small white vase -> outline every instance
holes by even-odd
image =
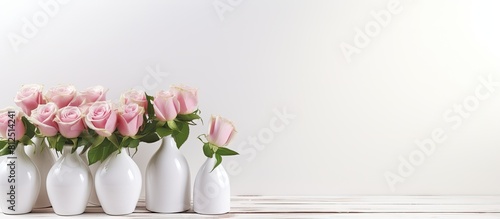
[[[201,214],[223,214],[230,211],[230,184],[228,175],[223,166],[220,165],[212,171],[213,167],[216,162],[216,158],[207,158],[197,174],[194,185],[193,204],[194,211]]]
[[[90,173],[90,170],[86,164],[82,161],[77,152],[71,154],[72,146],[64,146],[62,155],[56,162],[50,170],[47,177],[47,192],[54,211],[57,215],[76,215],[81,214],[84,212],[87,205],[90,194],[92,183],[92,177]]]
[[[51,206],[48,196],[46,188],[46,181],[47,175],[51,168],[54,164],[56,160],[54,155],[49,148],[43,138],[37,137],[34,140],[34,145],[28,145],[24,147],[26,153],[30,158],[38,169],[40,174],[41,180],[40,192],[33,208],[45,208]]]
[[[26,154],[25,152],[24,145],[19,144],[16,148],[13,154],[5,155],[6,157],[0,164],[0,206],[4,214],[23,214],[31,212],[38,196],[41,181],[39,172],[36,166]]]
[[[182,212],[190,209],[191,188],[189,167],[185,158],[179,150],[174,140],[171,136],[167,136],[162,139],[161,147],[158,150],[152,157],[148,164],[146,171],[146,189],[146,207],[149,211],[161,213],[167,213]]]
[[[91,192],[89,200],[89,203],[95,206],[101,206],[95,190],[95,184],[94,182],[91,188]],[[98,161],[89,166],[90,171],[93,178],[94,180],[95,178],[95,174],[97,170],[101,163],[102,162]],[[87,153],[88,155],[88,149],[85,153],[81,154],[80,153],[80,157],[88,166],[88,158]]]
[[[122,148],[121,151],[114,151],[98,168],[95,177],[95,187],[98,198],[105,213],[111,215],[124,215],[132,213],[135,209],[138,202],[141,191],[142,181],[140,170],[137,165],[128,154],[126,148]]]

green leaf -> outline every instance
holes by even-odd
[[[210,147],[209,143],[205,143],[203,146],[203,151],[206,157],[211,158],[212,158],[212,157],[214,153],[212,149]]]
[[[144,129],[141,130],[132,138],[139,139],[145,136],[150,134],[150,133],[155,131],[158,121],[154,120],[156,121],[152,121],[145,124]]]
[[[61,135],[58,135],[57,140],[55,147],[55,150],[58,152],[62,152],[62,151],[67,139]]]
[[[172,136],[176,142],[178,148],[179,148],[184,144],[187,139],[189,135],[190,129],[188,124],[184,122],[178,122],[177,125],[179,129],[173,131]]]
[[[228,148],[224,147],[218,147],[218,149],[216,153],[222,156],[228,156],[235,155],[239,155],[239,153]]]
[[[77,146],[91,145],[92,142],[90,142],[86,139],[82,137],[78,137]]]
[[[125,136],[120,143],[119,147],[121,148],[123,147],[127,147],[133,139],[127,136]]]
[[[78,146],[78,138],[72,138],[70,139],[73,143],[73,146],[71,152],[72,153],[73,153],[77,150]]]
[[[145,136],[140,138],[140,140],[144,142],[149,143],[158,142],[156,141],[160,140],[159,136],[154,132],[152,133],[151,133]]]
[[[110,136],[106,137],[112,144],[118,148],[120,147],[120,145],[117,138],[115,134],[111,134]]]
[[[102,156],[103,152],[103,147],[99,146],[90,149],[87,156],[88,156],[89,165],[91,165],[99,161]]]
[[[87,130],[83,132],[85,137],[88,139],[92,139],[91,140],[96,137],[100,137],[99,136],[96,132],[95,130],[89,129],[85,129]]]
[[[110,145],[110,147],[106,147],[104,150],[103,157],[102,156],[101,161],[103,161],[107,159],[112,153],[120,149],[116,148],[118,147],[113,147],[113,145]]]
[[[125,147],[133,148],[137,148],[140,142],[140,140],[138,139],[132,139],[128,145]]]
[[[167,121],[167,126],[171,129],[176,131],[180,129],[178,128],[176,122],[173,120],[169,121]]]
[[[201,119],[201,118],[196,112],[196,111],[190,114],[178,114],[176,118],[177,120],[184,121],[192,121],[197,119]]]
[[[26,132],[25,131],[25,136],[26,136],[30,139],[34,137],[35,133],[35,128],[36,128],[24,115],[21,119],[25,128]]]
[[[86,151],[91,147],[91,143],[89,143],[85,145],[80,154],[81,156],[81,154],[85,154]]]
[[[102,143],[96,146],[91,148],[88,153],[89,166],[98,161],[103,161],[111,155],[114,151],[118,150],[119,149],[112,144],[108,139],[105,139]]]
[[[160,128],[157,128],[156,132],[157,132],[160,138],[162,138],[169,135],[173,133],[173,130],[168,128],[162,127],[158,127]]]
[[[32,145],[34,144],[30,137],[29,137],[26,135],[25,135],[17,142],[20,142],[25,145]]]
[[[105,139],[105,137],[104,136],[96,135],[97,136],[93,139],[92,144],[92,146],[90,147],[96,146],[102,143]]]
[[[215,154],[216,159],[216,163],[211,171],[212,172],[217,166],[221,164],[222,160],[222,159],[221,155],[217,154]]]
[[[105,150],[111,146],[111,142],[110,141],[106,139],[100,144],[90,148],[87,157],[88,155],[89,165],[90,165],[98,161],[102,161],[101,160],[104,156]],[[108,150],[109,152],[109,149]]]
[[[57,144],[57,136],[50,136],[52,137],[47,137],[48,143],[49,143],[49,147],[55,149]]]
[[[0,143],[0,156],[2,156],[6,155],[11,154],[11,149],[10,151],[9,145],[7,140],[1,140]]]

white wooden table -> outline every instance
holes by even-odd
[[[197,214],[191,211],[173,214],[159,214],[147,212],[144,201],[140,201],[134,213],[123,217],[132,218],[350,218],[423,218],[500,218],[500,196],[346,196],[324,197],[297,197],[293,196],[285,197],[257,196],[237,196],[232,198],[231,212],[227,214],[212,216]],[[49,207],[44,209],[36,209],[30,214],[12,216],[0,215],[0,218],[16,217],[39,217],[50,218],[57,217]],[[101,207],[89,206],[85,213],[75,217],[106,218],[113,218],[103,213]]]

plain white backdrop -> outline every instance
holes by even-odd
[[[250,0],[88,1],[20,1],[0,0],[0,71],[2,75],[0,102],[3,106],[13,105],[13,98],[22,84],[39,83],[48,88],[57,84],[73,84],[81,89],[94,85],[109,87],[108,98],[117,100],[122,92],[138,86],[153,94],[174,84],[185,84],[199,88],[200,106],[206,124],[197,126],[182,149],[190,164],[192,179],[205,159],[197,135],[207,132],[210,114],[219,114],[234,121],[239,134],[229,146],[241,153],[239,157],[225,158],[223,164],[231,175],[232,195],[461,195],[466,194],[489,195],[500,194],[500,85],[499,61],[500,56],[499,3],[495,1],[418,1],[362,0],[348,1]],[[134,158],[143,173],[150,157],[158,148],[157,144],[142,144]]]

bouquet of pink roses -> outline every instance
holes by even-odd
[[[43,95],[43,87],[39,85],[24,85],[18,93],[15,99],[16,104],[22,108],[29,117],[29,120],[37,127],[36,132],[37,136],[47,138],[50,147],[55,149],[57,152],[61,152],[64,145],[73,144],[73,153],[80,146],[84,145],[89,147],[93,141],[94,131],[89,129],[84,122],[84,116],[90,106],[97,102],[105,101],[107,89],[100,86],[90,87],[80,92],[79,93],[73,85],[62,85],[51,88]]]
[[[24,127],[28,127],[26,135],[21,139],[24,144],[31,144],[31,138],[35,136],[46,138],[50,147],[58,152],[62,151],[64,145],[73,145],[72,152],[76,151],[78,147],[83,146],[82,154],[88,150],[89,164],[104,160],[112,153],[124,147],[137,148],[140,142],[154,143],[169,134],[173,137],[179,148],[185,142],[189,134],[189,126],[197,124],[193,121],[199,118],[197,90],[186,86],[173,86],[167,91],[160,91],[154,96],[150,96],[145,92],[137,90],[130,90],[122,94],[118,105],[106,100],[107,89],[101,86],[90,87],[78,92],[73,85],[62,85],[50,88],[43,94],[43,86],[35,84],[23,85],[13,101],[23,110],[17,117],[23,120]],[[7,138],[0,141],[0,146],[4,149],[7,144]],[[6,118],[0,122],[5,128],[9,125]],[[7,137],[7,133],[3,133],[2,137]]]
[[[184,86],[172,86],[169,91],[160,91],[153,97],[142,91],[136,90],[130,90],[121,95],[118,111],[117,125],[118,130],[112,133],[111,129],[104,133],[100,133],[89,150],[89,163],[91,164],[98,161],[102,161],[115,151],[123,147],[133,148],[137,148],[140,142],[150,143],[155,142],[168,135],[172,135],[179,148],[187,140],[189,133],[189,125],[195,125],[194,120],[200,119],[197,107],[198,100],[197,91],[198,90]],[[99,112],[106,112],[111,116],[100,118],[107,124],[114,124],[115,122],[113,113],[110,108],[98,110],[93,109],[93,105],[86,117],[97,117]],[[88,124],[93,130],[97,130],[93,122]],[[92,121],[92,118],[87,118],[87,121]]]

